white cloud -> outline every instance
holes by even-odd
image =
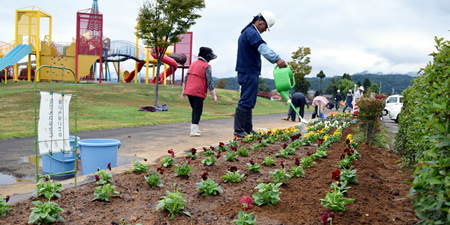
[[[278,20],[272,30],[261,35],[264,39],[285,61],[290,61],[292,52],[303,46],[311,48],[311,64],[313,68],[310,77],[316,75],[322,69],[327,76],[358,73],[362,71],[390,73],[406,73],[412,71],[417,71],[432,59],[427,55],[434,51],[434,36],[449,38],[449,29],[446,21],[450,21],[450,15],[447,11],[450,7],[450,1],[436,0],[425,1],[417,0],[399,0],[395,1],[385,0],[340,0],[309,1],[303,0],[292,1],[282,0],[278,1],[260,0],[230,0],[224,1],[206,0],[206,8],[199,12],[202,16],[190,30],[194,32],[193,39],[193,54],[197,54],[200,46],[210,46],[219,57],[211,62],[213,69],[213,76],[221,78],[236,76],[235,68],[237,47],[237,40],[242,29],[261,10],[271,10]],[[0,41],[10,42],[14,40],[14,22],[16,9],[35,4],[52,15],[52,25],[53,41],[70,43],[76,32],[76,12],[91,7],[92,0],[63,1],[57,0],[37,1],[33,0],[5,1],[0,9]],[[99,0],[99,8],[104,17],[104,36],[117,40],[135,41],[135,28],[138,9],[143,0],[126,1],[120,0]],[[262,77],[271,78],[273,65],[262,58],[263,64]]]

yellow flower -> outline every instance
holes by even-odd
[[[328,135],[326,135],[323,137],[324,141],[327,141]]]

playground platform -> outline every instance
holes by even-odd
[[[202,149],[202,147],[216,146],[221,142],[227,143],[234,138],[233,134],[234,128],[234,117],[230,116],[229,118],[200,121],[199,127],[202,133],[201,137],[190,137],[190,122],[137,127],[83,132],[77,132],[82,141],[84,139],[103,138],[114,139],[121,141],[121,146],[118,152],[118,160],[122,157],[131,157],[135,155],[141,158],[146,157],[149,164],[157,163],[160,158],[168,155],[167,151],[172,148],[177,156],[184,156],[186,152],[192,148]],[[10,159],[10,161],[19,160],[21,157],[34,155],[34,137],[0,140],[0,154],[7,154],[12,151],[17,152],[21,152],[17,159]],[[263,129],[286,128],[294,126],[299,122],[293,122],[282,119],[287,117],[287,106],[286,113],[278,114],[253,116],[253,121],[254,129]],[[32,192],[36,189],[36,183],[19,183],[8,185],[0,185],[0,196],[11,195],[11,203],[28,199],[33,196]],[[90,174],[77,177],[77,185],[95,181],[94,174]],[[111,172],[117,174],[133,169],[133,164],[127,164],[113,168]],[[62,181],[59,181],[65,188],[74,187],[74,178]],[[305,111],[305,120],[311,120],[312,111]],[[11,162],[7,162],[0,160],[0,166],[11,165]]]

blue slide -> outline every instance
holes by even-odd
[[[19,44],[5,56],[2,58],[0,58],[0,71],[9,66],[15,65],[17,63],[27,55],[32,53],[32,47],[31,43],[30,45]]]

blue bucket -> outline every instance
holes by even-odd
[[[45,174],[49,174],[51,172],[52,174],[59,173],[67,171],[71,171],[75,169],[75,153],[73,152],[69,152],[67,153],[58,153],[50,155],[46,155],[42,156],[43,164],[43,169]],[[73,150],[75,146],[75,136],[70,136],[70,142],[71,150]],[[59,176],[71,175],[74,173],[68,173],[61,175],[56,175]],[[77,137],[77,142],[79,142],[80,138],[81,137]]]
[[[104,169],[107,167],[108,163],[111,163],[111,167],[117,167],[117,160],[118,150],[122,144],[119,140],[109,139],[86,139],[78,142],[80,150],[81,162],[83,176],[84,175],[97,172],[97,168]]]

